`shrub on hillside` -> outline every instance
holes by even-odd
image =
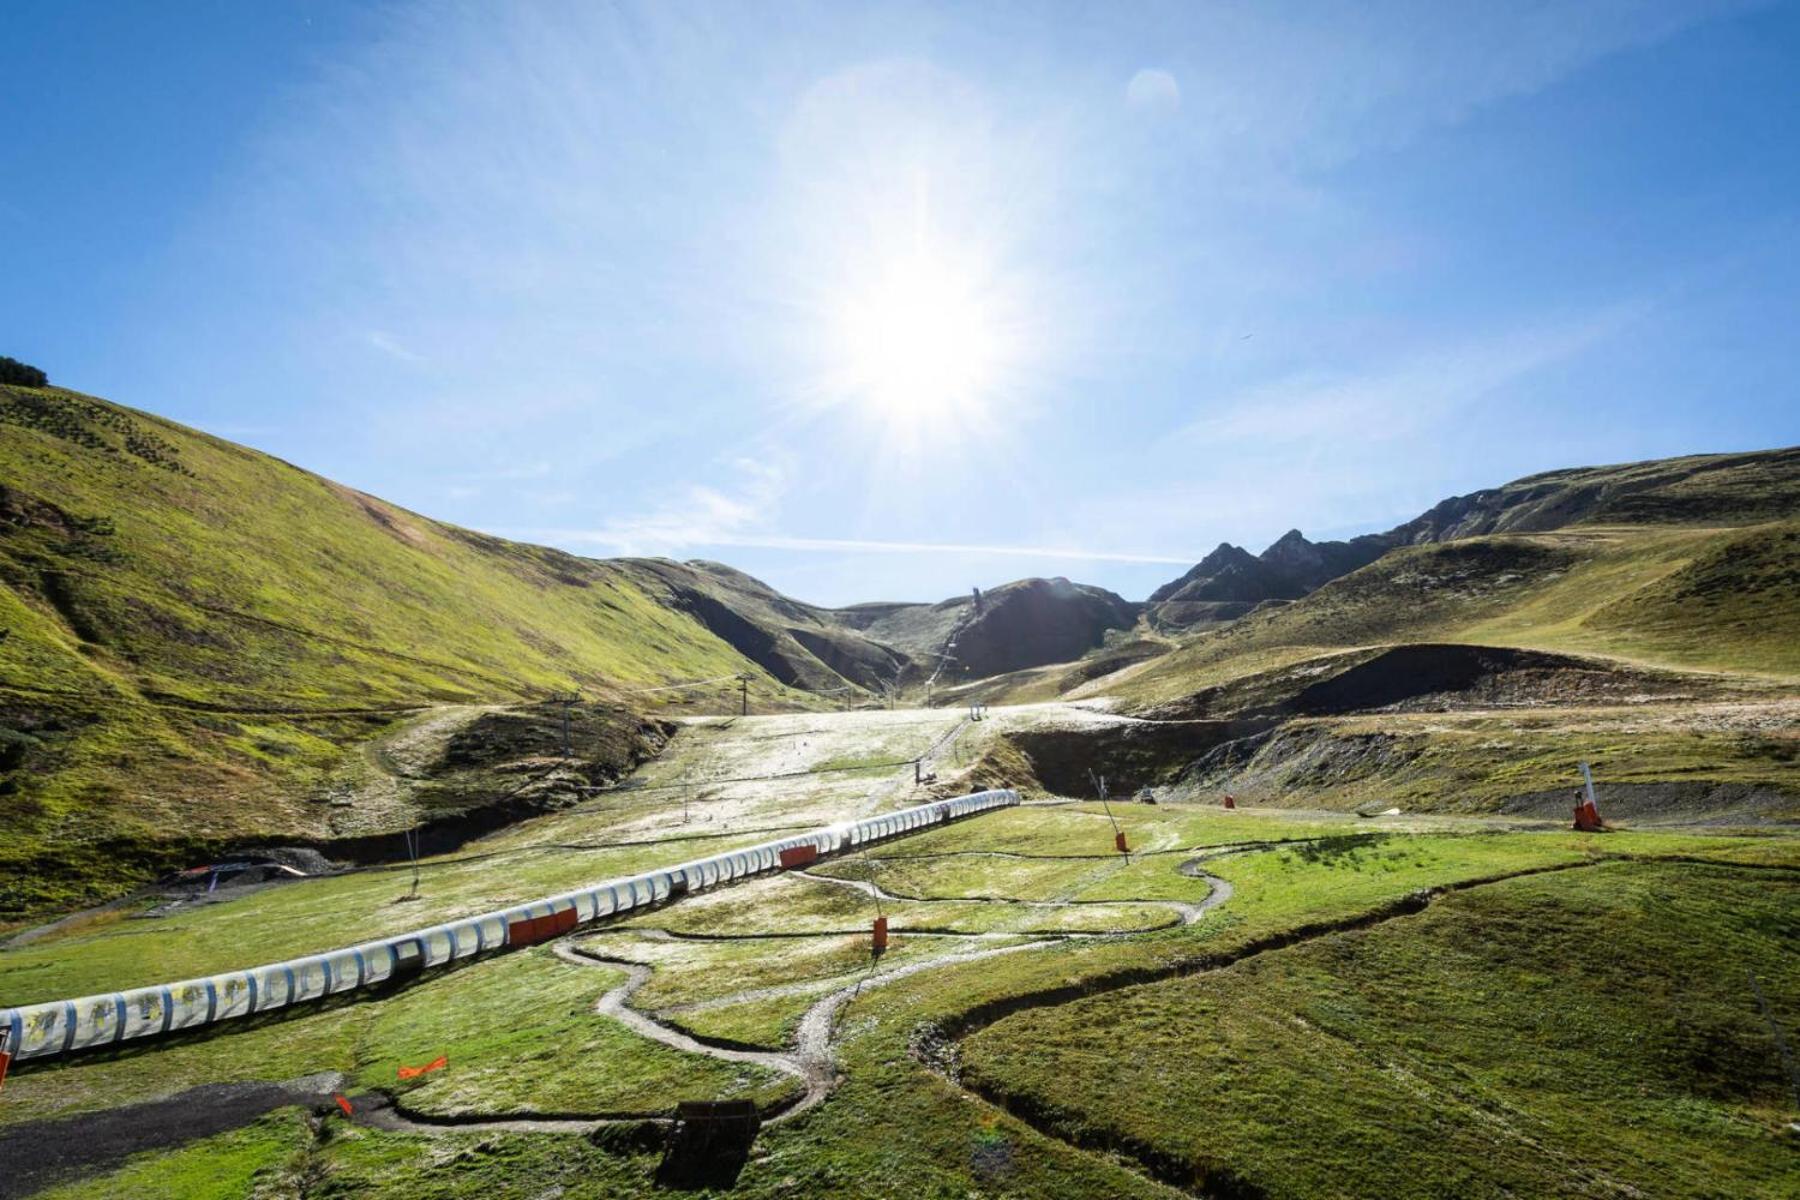
[[[6,356],[0,355],[0,383],[30,387],[45,387],[48,381],[46,373],[40,369]]]

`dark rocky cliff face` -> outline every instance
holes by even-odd
[[[1101,644],[1108,630],[1130,628],[1135,622],[1139,607],[1101,588],[1075,584],[1062,578],[1022,580],[985,593],[979,611],[970,611],[955,637],[955,662],[968,670],[957,675],[981,677],[1052,663],[1072,661]]]

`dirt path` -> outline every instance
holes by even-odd
[[[803,1046],[797,1053],[740,1050],[711,1045],[664,1024],[629,1006],[630,997],[652,978],[653,969],[647,965],[610,958],[563,941],[554,948],[561,960],[578,965],[605,965],[623,968],[629,973],[626,981],[605,993],[596,1004],[595,1013],[616,1019],[639,1035],[687,1053],[703,1055],[727,1062],[759,1066],[794,1076],[806,1087],[801,1098],[764,1123],[780,1120],[814,1106],[828,1094],[832,1083],[828,1058],[808,1056]]]
[[[839,1083],[831,1043],[837,1019],[844,1006],[868,991],[938,968],[1047,947],[1070,939],[1127,936],[1132,934],[1074,932],[1043,935],[985,932],[943,935],[972,940],[1007,938],[1009,945],[954,951],[880,971],[875,961],[863,975],[826,993],[804,1011],[792,1048],[785,1051],[746,1050],[706,1043],[631,1006],[629,1001],[653,976],[652,966],[577,946],[573,937],[554,944],[553,951],[560,960],[575,966],[603,966],[625,970],[628,978],[598,997],[594,1013],[620,1022],[637,1034],[681,1052],[782,1072],[799,1080],[804,1088],[799,1098],[765,1117],[765,1126],[789,1121],[823,1102]],[[433,1134],[477,1131],[586,1134],[603,1125],[665,1119],[649,1115],[616,1115],[584,1117],[437,1118],[401,1110],[389,1096],[357,1097],[357,1122],[392,1131]],[[1053,908],[1079,903],[1153,904],[1177,911],[1183,924],[1192,924],[1232,895],[1231,884],[1200,869],[1196,858],[1178,868],[1187,876],[1207,880],[1213,891],[1198,904],[1173,901],[1026,901],[986,898],[973,901]],[[745,990],[667,1011],[696,1011],[817,989],[819,980]],[[811,878],[897,902],[907,900],[864,882],[802,873]],[[677,936],[666,930],[636,928],[635,934],[666,938]],[[969,898],[940,898],[944,903],[970,903]]]
[[[946,951],[883,970],[875,959],[862,974],[742,991],[703,1002],[711,1008],[774,995],[825,989],[804,1011],[792,1046],[783,1050],[751,1050],[710,1044],[630,1006],[631,999],[652,977],[653,967],[578,947],[572,937],[552,947],[560,960],[577,967],[602,966],[623,969],[627,978],[597,997],[593,1012],[677,1051],[780,1072],[800,1082],[799,1096],[766,1115],[765,1124],[794,1120],[826,1100],[840,1081],[831,1045],[842,1010],[863,993],[935,969],[1062,944],[1074,938],[1117,937],[1140,933],[921,930],[907,930],[909,937],[946,939]],[[0,1171],[0,1200],[31,1194],[59,1178],[110,1171],[135,1152],[172,1147],[246,1125],[269,1110],[297,1104],[328,1115],[337,1111],[333,1096],[345,1083],[335,1074],[282,1083],[211,1085],[143,1104],[18,1126],[0,1134],[0,1162],[30,1164],[29,1168]],[[401,1097],[375,1091],[351,1095],[355,1123],[391,1132],[421,1135],[478,1133],[586,1135],[603,1126],[668,1121],[660,1112],[566,1113],[437,1116],[407,1110]],[[991,897],[912,898],[892,895],[872,883],[808,874],[809,878],[897,902],[996,903],[1049,911],[1085,903],[1159,906],[1173,912],[1182,924],[1193,923],[1230,896],[1230,884],[1199,870],[1197,858],[1181,864],[1182,873],[1207,880],[1214,890],[1198,905],[1175,901],[1032,901]],[[649,928],[633,934],[674,939],[694,936]],[[840,937],[861,929],[806,935]]]
[[[0,1200],[24,1198],[63,1180],[114,1169],[136,1153],[175,1146],[238,1128],[273,1110],[294,1104],[320,1111],[334,1104],[332,1094],[342,1087],[342,1075],[325,1073],[280,1083],[214,1084],[191,1088],[165,1098],[110,1109],[0,1127]]]

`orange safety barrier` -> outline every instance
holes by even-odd
[[[553,938],[573,928],[578,922],[578,912],[572,907],[546,916],[511,922],[508,926],[507,943],[513,947],[529,945]]]
[[[1115,833],[1115,846],[1118,852],[1128,855],[1129,851],[1126,835],[1122,830]]]
[[[1235,809],[1235,797],[1231,794],[1227,793],[1224,797],[1222,806],[1226,809]]]
[[[874,919],[872,930],[872,943],[875,953],[883,952],[888,946],[888,921],[885,915]]]
[[[342,1111],[347,1118],[353,1116],[353,1109],[349,1100],[343,1094],[334,1094],[334,1099],[337,1105]]]
[[[447,1056],[442,1054],[438,1058],[427,1064],[417,1067],[400,1066],[397,1070],[398,1079],[404,1080],[414,1078],[447,1067]]]
[[[812,863],[818,859],[818,851],[814,845],[808,844],[784,849],[779,852],[779,860],[781,868],[786,870]]]

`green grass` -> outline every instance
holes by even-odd
[[[210,1037],[177,1039],[157,1048],[113,1054],[86,1054],[62,1061],[13,1068],[0,1095],[0,1125],[48,1119],[165,1097],[202,1084],[289,1080],[324,1071],[350,1072],[357,1066],[357,1045],[379,1005],[357,1004],[288,1015],[267,1021],[246,1023]]]
[[[925,836],[878,848],[876,870],[922,870],[937,892],[971,881],[1004,894],[1068,891],[1074,882],[1103,896],[1147,896],[1168,885],[1194,899],[1204,886],[1175,874],[1190,849],[1290,835],[1327,838],[1209,859],[1208,869],[1234,883],[1234,899],[1195,926],[1134,937],[1071,942],[933,970],[866,992],[840,1015],[837,1055],[844,1082],[823,1107],[765,1134],[734,1195],[884,1196],[895,1178],[920,1197],[1166,1195],[1128,1156],[1121,1162],[1075,1148],[963,1096],[912,1058],[921,1029],[955,1028],[963,1015],[994,999],[1187,971],[1286,929],[1379,911],[1416,889],[1619,855],[1687,855],[1800,865],[1791,837],[1453,832],[1456,821],[1420,822],[1421,832],[1373,832],[1354,821],[1164,807],[1129,811],[1135,836],[1165,843],[1168,852],[1133,859],[909,857]],[[505,1113],[632,1106],[636,1095],[773,1094],[726,1066],[664,1051],[591,1014],[592,1001],[618,977],[608,969],[568,966],[538,950],[477,964],[373,1005],[352,1006],[117,1061],[93,1060],[15,1075],[5,1100],[82,1106],[158,1094],[156,1064],[175,1066],[174,1079],[289,1077],[326,1066],[350,1071],[360,1084],[389,1083],[395,1064],[449,1054],[452,1069],[428,1077],[406,1102],[427,1111]],[[864,936],[695,942],[646,940],[628,929],[589,938],[606,953],[654,965],[638,1003],[704,1035],[770,1046],[785,1042],[803,1010],[866,961]],[[652,1159],[626,1145],[599,1152],[582,1139],[462,1134],[432,1141],[344,1128],[322,1139],[301,1165],[323,1181],[317,1193],[458,1195],[564,1180],[570,1194],[634,1194],[646,1189]],[[864,928],[865,898],[823,883],[787,875],[696,897],[642,921],[672,925],[704,903],[718,906],[694,931],[776,932],[813,921]],[[1081,844],[1105,819],[1067,808],[997,814],[958,825],[964,839],[1053,854]],[[1681,938],[1698,953],[1775,913],[1791,926],[1791,907],[1758,872],[1756,902],[1684,891]],[[1317,1068],[1281,1093],[1299,1112],[1345,1104],[1337,1064],[1302,1038],[1292,1056]],[[1173,1050],[1119,1054],[1116,1040],[1057,1065],[1072,1081],[1097,1064],[1176,1062]],[[1617,871],[1666,870],[1676,882],[1709,877],[1714,868],[1631,864],[1541,876],[1543,884]],[[899,935],[884,967],[955,951],[951,942]],[[1703,1121],[1686,1135],[1755,1168],[1738,1143]],[[1399,933],[1495,890],[1487,887],[1381,927]],[[1786,1015],[1800,1005],[1800,986],[1788,968],[1764,977]],[[613,1190],[586,1190],[544,1146],[560,1146]],[[1124,997],[1197,983],[1202,977],[1101,994],[1089,1004],[1110,1014]],[[1434,1064],[1430,1088],[1466,1087],[1461,1059]],[[978,1070],[980,1049],[1021,1018],[1010,1018],[971,1039],[966,1054]],[[786,986],[781,995],[684,1011],[746,990]],[[1408,961],[1428,968],[1450,952],[1423,942]],[[1640,893],[1634,919],[1654,925],[1653,893]],[[1450,940],[1451,950],[1485,953],[1485,935]],[[232,1158],[236,1142],[173,1153]],[[1278,1028],[1246,1033],[1288,1053]],[[1210,1033],[1187,1031],[1181,1045],[1213,1046]],[[1375,1112],[1391,1114],[1391,1094],[1374,1087]],[[1280,1143],[1245,1162],[1275,1163]],[[1065,1004],[1031,1016],[1049,1021],[1070,1009]],[[1005,906],[925,905],[958,911]],[[1621,888],[1598,889],[1623,904]],[[1249,995],[1231,1011],[1257,1008]],[[980,862],[980,875],[955,873]]]
[[[116,1171],[39,1193],[51,1200],[114,1200],[119,1197],[148,1200],[236,1200],[303,1196],[325,1200],[386,1196],[418,1200],[490,1200],[494,1196],[558,1197],[562,1200],[595,1200],[650,1191],[658,1157],[651,1139],[627,1129],[607,1130],[592,1140],[575,1136],[505,1137],[470,1133],[429,1136],[401,1135],[352,1126],[333,1115],[315,1132],[296,1110],[281,1110],[239,1130],[198,1141],[178,1150],[141,1154]]]
[[[33,910],[109,889],[142,870],[130,853],[161,845],[177,860],[185,845],[267,834],[323,835],[330,810],[308,799],[350,748],[383,730],[399,709],[442,702],[513,701],[573,686],[596,690],[749,672],[758,700],[802,701],[687,615],[663,604],[655,583],[631,568],[478,535],[417,516],[269,457],[158,418],[58,389],[0,388],[0,470],[12,519],[0,531],[0,727],[30,740],[24,761],[9,769],[0,801],[8,832],[0,906]]]
[[[305,1116],[296,1109],[283,1109],[269,1114],[240,1129],[203,1139],[171,1152],[153,1152],[135,1156],[122,1167],[99,1177],[68,1183],[37,1193],[41,1200],[109,1200],[128,1196],[138,1200],[240,1200],[248,1196],[299,1194],[299,1180],[308,1177],[307,1165],[313,1134]]]
[[[10,1004],[23,1004],[177,980],[301,956],[499,908],[696,856],[695,843],[684,840],[590,851],[520,850],[500,857],[426,864],[419,899],[408,901],[409,877],[404,871],[368,872],[285,884],[244,899],[194,908],[163,919],[110,921],[0,954],[0,995]],[[762,834],[706,842],[709,853],[765,839]]]
[[[1606,656],[1641,665],[1734,672],[1791,684],[1800,673],[1800,613],[1792,567],[1795,527],[1792,521],[1748,528],[1590,527],[1544,534],[1491,536],[1402,548],[1292,604],[1251,614],[1217,632],[1199,635],[1159,660],[1094,688],[1141,703],[1156,703],[1326,654],[1364,646],[1433,641],[1496,645]]]
[[[1662,1196],[1777,1195],[1792,1183],[1791,1148],[1782,1144],[1783,1081],[1744,976],[1753,969],[1785,1003],[1780,1018],[1793,1025],[1800,980],[1791,951],[1800,881],[1687,866],[1620,865],[1525,879],[1455,896],[1419,916],[1261,956],[1221,972],[1162,983],[1005,1020],[968,1041],[963,1059],[970,1082],[1078,1141],[1119,1148],[1169,1180],[1242,1195],[1378,1194],[1392,1196],[1612,1195],[1625,1188]]]
[[[765,1107],[799,1092],[799,1082],[790,1076],[752,1065],[731,1064],[665,1047],[592,1012],[599,995],[625,980],[622,969],[565,963],[544,950],[481,962],[413,989],[385,1005],[364,1033],[356,1079],[363,1086],[397,1090],[409,1110],[436,1115],[497,1114],[650,1115],[668,1112],[676,1099],[752,1099]],[[428,1063],[441,1054],[451,1059],[448,1068],[397,1085],[396,1067]]]
[[[1028,1064],[1031,1087],[1071,1089],[1107,1070],[1173,1071],[1187,1053],[1207,1065],[1168,1085],[1202,1092],[1225,1032],[1242,1060],[1262,1047],[1294,1068],[1279,1093],[1293,1113],[1361,1112],[1373,1127],[1416,1132],[1415,1092],[1437,1099],[1553,1085],[1604,1079],[1611,1056],[1637,1052],[1605,1042],[1590,1061],[1548,1057],[1548,1085],[1525,1054],[1504,1052],[1509,1008],[1486,1029],[1458,1003],[1479,962],[1498,958],[1508,996],[1540,997],[1554,971],[1530,961],[1534,939],[1461,924],[1337,979],[1335,959],[1259,1006],[1269,1014],[1305,994],[1324,1005],[1301,1014],[1313,1028],[1250,1022],[1260,995],[1251,987],[1211,1026],[1195,1015],[1169,1023],[1171,1047],[1107,1037],[1133,997],[1189,989],[1325,945],[1408,934],[1506,890],[1669,874],[1652,889],[1591,885],[1609,916],[1591,949],[1654,956],[1670,938],[1677,966],[1721,947],[1715,983],[1735,971],[1740,941],[1793,941],[1789,873],[1656,864],[1671,855],[1773,867],[1800,867],[1792,833],[1640,832],[1588,835],[1445,815],[1382,819],[1178,803],[1113,806],[1135,850],[1129,861],[1112,852],[1112,824],[1097,803],[1001,811],[879,846],[818,870],[934,899],[886,904],[896,936],[878,970],[1034,939],[1049,943],[867,986],[840,1011],[833,1048],[840,1083],[825,1104],[763,1133],[734,1197],[860,1196],[989,1197],[1173,1196],[1136,1155],[1163,1146],[1167,1112],[1141,1074],[1102,1112],[1057,1111],[1072,1139],[1120,1137],[1121,1155],[1085,1150],[970,1096],[930,1069],[945,1033],[960,1036],[970,1070],[987,1071],[986,1047],[1020,1021],[1053,1021],[1075,1009],[1108,1015],[1057,1043],[1061,1059]],[[395,1086],[393,1067],[448,1054],[452,1067],[413,1084],[408,1106],[460,1115],[636,1110],[674,1095],[778,1097],[792,1084],[647,1043],[591,1009],[619,972],[561,963],[542,948],[473,964],[379,1001],[336,1007],[132,1054],[15,1070],[0,1105],[4,1122],[125,1103],[220,1079],[285,1079],[323,1069],[346,1071],[356,1086]],[[679,792],[623,795],[527,823],[479,846],[496,857],[427,868],[424,902],[395,905],[405,874],[351,877],[270,890],[164,922],[102,917],[38,946],[0,954],[0,995],[34,973],[72,983],[154,963],[211,960],[344,929],[541,893],[578,873],[692,857],[791,818],[804,825],[899,801],[853,780],[716,785],[716,798],[681,825]],[[778,1048],[790,1041],[802,1013],[865,969],[871,900],[840,885],[791,873],[717,889],[583,937],[602,953],[653,967],[634,1004],[703,1036]],[[352,1129],[333,1116],[312,1143],[270,1147],[263,1181],[305,1176],[309,1195],[628,1195],[648,1192],[656,1152],[622,1131],[598,1139],[466,1131],[433,1138]],[[747,722],[676,748],[643,773],[659,780],[707,764],[725,773],[857,753],[857,738],[796,716]],[[1598,1106],[1642,1124],[1644,1143],[1687,1112],[1694,1120],[1667,1138],[1698,1165],[1730,1157],[1752,1185],[1763,1161],[1711,1107],[1684,1108],[1625,1090]],[[1419,890],[1564,866],[1573,869],[1454,894],[1423,913],[1214,971],[1221,962],[1304,930],[1398,913]],[[1418,1081],[1379,1072],[1358,1109],[1352,1056],[1311,1041],[1338,1010],[1407,1052]],[[1457,1122],[1445,1117],[1445,1180],[1533,1180],[1519,1152],[1475,1154]],[[1205,868],[1233,885],[1232,899],[1191,926],[1172,929],[1162,900],[1199,901],[1208,885],[1177,873],[1181,862],[1212,849]],[[1287,1169],[1281,1130],[1229,1145],[1238,1158],[1205,1162],[1245,1177]],[[127,1166],[147,1179],[164,1159],[183,1172],[217,1154],[228,1175],[242,1147],[217,1139]],[[730,836],[572,853],[554,843],[724,831]],[[1784,1021],[1800,1016],[1800,979],[1776,962],[1763,979]],[[1468,1053],[1441,1037],[1404,1040],[1416,1010],[1446,1013]],[[1411,1009],[1376,1002],[1393,978],[1418,980]],[[1050,1007],[990,1024],[1002,1006],[1035,996]],[[1614,973],[1596,990],[1606,1004],[1634,994]],[[982,940],[918,935],[927,926],[1003,935]],[[1715,898],[1702,885],[1716,876],[1753,883]],[[867,749],[929,729],[882,728]],[[1572,954],[1573,934],[1543,940],[1545,953]],[[1108,935],[1050,941],[1039,930],[1059,928]],[[1569,1015],[1570,1029],[1591,1029],[1592,1004]],[[1755,1078],[1725,1059],[1717,1079]],[[1026,1095],[1014,1074],[981,1077]],[[973,896],[1032,900],[1034,904],[979,903]],[[1458,986],[1429,981],[1440,965]],[[1107,902],[1042,908],[1060,899]],[[104,1195],[116,1177],[85,1185]]]

